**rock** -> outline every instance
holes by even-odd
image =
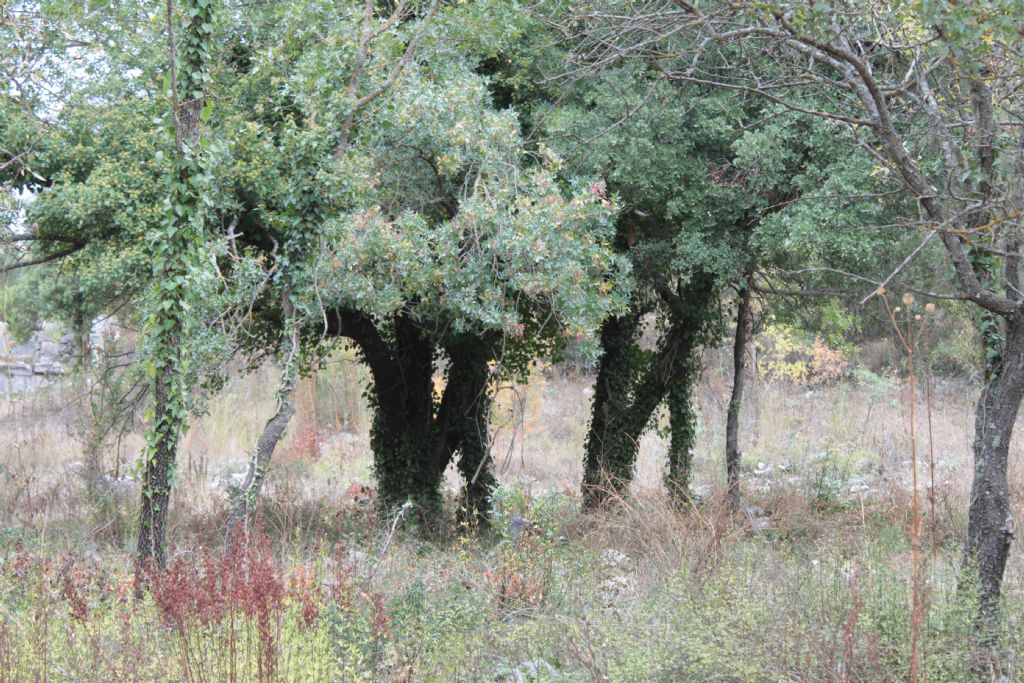
[[[556,669],[546,661],[538,659],[524,662],[515,667],[511,672],[498,679],[503,683],[533,683],[537,681],[542,681],[559,680],[561,677]]]
[[[631,581],[629,577],[622,575],[617,575],[605,580],[601,583],[600,590],[606,605],[610,606],[613,601],[631,588]]]
[[[135,494],[139,491],[140,487],[138,482],[128,476],[124,476],[116,478],[112,477],[108,474],[104,474],[102,478],[105,485],[112,494],[119,495]]]
[[[64,364],[54,358],[44,358],[33,363],[32,369],[34,374],[47,377],[52,376],[59,376],[65,374],[66,370]]]
[[[73,337],[69,334],[61,334],[60,328],[54,323],[43,323],[30,337],[25,343],[15,345],[8,333],[6,324],[0,327],[0,393],[9,394],[22,394],[34,391],[46,383],[67,373],[70,363],[76,352]]]
[[[625,553],[613,548],[609,548],[602,551],[601,555],[602,563],[606,568],[615,569],[619,568],[625,565],[630,561],[630,557]]]
[[[700,485],[691,486],[691,492],[693,497],[698,500],[706,499],[712,492],[712,487],[709,485],[704,484]]]
[[[767,512],[760,507],[754,506],[749,506],[743,509],[750,523],[752,530],[759,531],[763,531],[772,528],[772,523]]]

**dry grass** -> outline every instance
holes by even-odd
[[[345,359],[326,367],[300,387],[299,413],[276,457],[264,494],[263,519],[283,571],[326,578],[344,567],[358,584],[355,609],[366,624],[386,618],[388,627],[372,636],[373,651],[354,641],[347,662],[374,662],[366,680],[899,680],[905,676],[910,545],[910,470],[904,390],[896,381],[861,372],[860,379],[812,389],[782,382],[754,381],[743,414],[745,518],[733,518],[721,503],[723,431],[730,376],[719,355],[709,353],[697,397],[701,421],[693,478],[701,503],[681,512],[660,491],[666,442],[653,430],[644,437],[631,499],[598,516],[580,515],[577,492],[590,399],[588,380],[548,369],[500,397],[494,451],[501,486],[496,499],[498,538],[455,537],[444,547],[403,537],[380,553],[389,520],[378,519],[361,486],[372,484],[361,370]],[[0,422],[0,554],[8,569],[16,547],[44,558],[68,556],[117,578],[129,570],[137,487],[127,474],[141,442],[135,433],[108,449],[106,489],[89,492],[70,392],[50,391],[5,406]],[[973,386],[946,380],[935,388],[933,419],[937,464],[936,517],[925,519],[929,596],[924,665],[932,680],[960,680],[971,657],[970,626],[953,595],[969,485]],[[185,437],[172,512],[172,556],[187,562],[203,547],[219,547],[227,483],[243,469],[247,451],[272,409],[273,372],[265,371],[232,380]],[[1004,672],[1017,676],[1015,648],[1024,641],[1019,613],[1024,601],[1024,557],[1018,541],[1007,570]],[[159,616],[152,604],[137,615],[136,658],[168,657],[144,647],[148,630],[158,628]],[[28,628],[11,603],[2,603],[0,644]],[[1024,486],[1019,439],[1012,446],[1011,474],[1017,515]],[[65,597],[52,618],[74,633],[73,602]],[[507,523],[514,514],[531,519],[531,532],[514,535]],[[99,581],[81,588],[98,599],[115,584]],[[324,641],[349,642],[318,621]],[[138,670],[157,671],[165,664],[153,660]],[[449,472],[448,488],[457,491],[458,479]]]

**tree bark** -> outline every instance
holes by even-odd
[[[254,511],[274,452],[295,412],[294,395],[298,377],[297,367],[300,342],[300,331],[290,293],[286,288],[282,296],[282,308],[288,333],[282,351],[281,376],[276,396],[276,409],[274,414],[266,423],[255,445],[244,483],[232,495],[228,514],[225,540],[226,550],[231,551],[247,540],[249,522]]]
[[[974,449],[974,473],[968,519],[968,531],[963,564],[966,576],[978,580],[979,626],[987,630],[993,625],[1000,594],[1000,587],[1014,532],[1014,522],[1009,503],[1009,488],[1007,478],[1008,450],[1021,400],[1024,396],[1024,322],[1018,317],[1008,319],[1006,342],[1000,367],[982,391],[976,412]]]
[[[485,526],[489,523],[490,499],[496,482],[489,457],[490,362],[494,357],[495,340],[489,335],[460,335],[442,343],[449,360],[445,386],[439,401],[434,400],[434,354],[442,342],[421,330],[412,320],[396,315],[385,326],[356,311],[339,309],[327,313],[327,333],[354,340],[372,375],[371,399],[374,405],[371,439],[381,509],[388,514],[410,501],[416,508],[412,516],[429,534],[439,531],[443,527],[441,485],[445,471],[457,453],[460,471],[465,481],[461,514],[475,526]]]
[[[714,298],[714,279],[699,273],[681,291],[663,293],[670,322],[655,352],[643,352],[636,343],[641,316],[639,312],[607,321],[602,329],[601,339],[603,354],[595,387],[592,419],[587,441],[582,492],[586,509],[595,508],[626,492],[633,477],[640,439],[662,401],[668,397],[673,437],[669,448],[667,485],[671,493],[687,496],[695,417],[690,402],[697,366],[695,355],[704,339],[710,317],[709,304]]]
[[[445,346],[449,361],[446,384],[440,409],[435,420],[438,445],[447,444],[443,451],[449,455],[437,462],[443,473],[455,451],[459,453],[458,468],[464,482],[459,511],[460,522],[471,528],[486,528],[490,525],[491,497],[497,482],[494,475],[489,451],[490,441],[489,423],[491,403],[489,362],[492,357],[491,344],[493,340],[466,335]]]
[[[641,318],[640,312],[634,311],[626,315],[606,320],[602,325],[600,339],[602,350],[595,382],[590,424],[586,441],[582,491],[585,507],[592,508],[599,506],[627,487],[632,478],[635,455],[635,446],[616,425],[629,408],[631,400],[630,393],[638,372],[640,352],[636,339]]]
[[[150,562],[161,568],[166,567],[166,554],[165,541],[170,494],[173,481],[172,472],[177,453],[177,448],[180,436],[180,424],[174,429],[169,431],[160,438],[155,449],[147,458],[143,480],[137,552],[139,567],[144,569]],[[165,373],[159,373],[155,379],[153,391],[156,420],[160,419],[161,413],[167,404],[172,378],[168,378]]]
[[[751,290],[749,276],[744,282],[739,292],[739,296],[733,354],[733,384],[727,412],[726,438],[727,503],[734,512],[740,508],[740,487],[739,480],[741,452],[739,446],[739,420],[743,399],[747,346],[752,327],[751,300]]]
[[[268,419],[254,447],[246,477],[241,486],[233,494],[227,518],[225,541],[226,550],[230,551],[245,543],[248,537],[249,523],[256,508],[258,499],[275,450],[283,436],[291,419],[295,413],[294,396],[297,376],[287,368],[283,368],[284,375],[278,390],[276,411],[272,417]]]
[[[371,445],[374,455],[374,469],[378,484],[379,502],[385,512],[390,515],[407,502],[414,506],[412,518],[429,533],[440,531],[443,507],[440,487],[443,470],[438,468],[434,457],[433,408],[433,344],[412,321],[396,315],[391,322],[394,341],[389,355],[393,368],[381,377],[375,377],[373,393],[375,411],[371,431]]]
[[[171,189],[169,224],[157,246],[164,263],[155,274],[159,288],[156,309],[150,322],[153,344],[153,417],[147,436],[137,555],[140,570],[152,562],[162,569],[166,562],[165,542],[168,510],[178,446],[187,413],[187,394],[186,353],[183,347],[182,330],[190,323],[181,301],[187,294],[186,280],[189,275],[192,240],[201,239],[192,226],[200,201],[189,189],[190,182],[201,174],[196,155],[200,134],[201,112],[204,106],[205,49],[212,30],[212,5],[190,1],[183,14],[188,18],[182,38],[185,45],[181,85],[185,98],[180,99],[177,65],[179,52],[175,43],[172,0],[167,0],[166,10],[177,177]],[[178,213],[175,203],[188,207],[184,213]]]
[[[684,366],[679,368],[669,387],[667,399],[669,412],[670,438],[668,453],[668,469],[665,478],[665,484],[670,495],[678,502],[687,503],[691,501],[690,485],[693,455],[693,448],[697,431],[697,413],[693,405],[693,388],[698,376],[698,350],[695,346],[685,357],[681,356],[676,360]]]

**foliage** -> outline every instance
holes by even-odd
[[[347,563],[342,552],[315,550],[304,559],[283,559],[261,535],[242,555],[181,558],[153,579],[154,592],[140,600],[132,597],[132,578],[120,568],[72,557],[51,559],[23,550],[9,553],[0,572],[0,681],[71,673],[81,679],[131,680],[320,681],[413,677],[424,680],[478,680],[515,673],[545,680],[685,680],[732,676],[743,680],[768,681],[795,674],[813,680],[847,676],[870,680],[906,675],[908,583],[901,563],[910,545],[898,511],[882,500],[869,500],[863,528],[859,506],[831,506],[812,515],[831,526],[815,531],[811,517],[788,520],[789,534],[773,536],[724,530],[717,552],[705,546],[709,508],[682,517],[661,502],[639,501],[590,521],[589,529],[568,543],[559,538],[580,522],[573,501],[559,494],[533,498],[523,489],[506,489],[501,494],[509,509],[558,528],[489,544],[468,538],[446,549],[401,541],[396,572],[367,589],[362,568]],[[972,613],[955,594],[955,548],[941,549],[928,568],[931,582],[923,673],[937,680],[970,680]],[[1009,626],[999,634],[1007,667],[1019,666],[1020,628]],[[797,507],[814,494],[814,485],[789,500]],[[843,548],[827,541],[838,529],[847,536]]]
[[[153,401],[147,415],[146,448],[139,463],[144,472],[139,540],[139,563],[155,560],[162,567],[165,563],[165,533],[170,494],[175,481],[178,443],[190,411],[189,390],[193,372],[191,346],[197,337],[192,332],[198,322],[193,313],[215,282],[205,264],[205,208],[202,196],[206,182],[204,169],[199,160],[200,123],[209,76],[209,56],[212,40],[213,0],[193,0],[184,5],[181,43],[174,43],[173,17],[168,6],[167,29],[172,52],[169,77],[171,106],[171,131],[175,148],[174,172],[169,179],[164,222],[151,238],[152,289],[144,305],[144,363]]]
[[[851,369],[851,363],[842,348],[832,348],[818,335],[810,341],[802,338],[798,331],[785,325],[773,323],[765,326],[759,347],[761,354],[760,364],[768,376],[795,383],[812,385],[833,382],[849,376]]]

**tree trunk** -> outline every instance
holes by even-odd
[[[196,159],[200,133],[200,120],[205,101],[204,91],[207,66],[204,61],[214,22],[212,4],[189,0],[182,13],[186,20],[182,38],[185,48],[180,55],[175,43],[172,2],[167,0],[166,12],[177,177],[171,187],[166,227],[157,242],[156,301],[147,323],[152,349],[152,373],[153,416],[147,435],[138,545],[138,561],[140,570],[152,561],[162,568],[166,562],[165,544],[168,510],[178,445],[188,411],[187,388],[187,358],[182,333],[190,322],[184,310],[189,293],[187,282],[190,268],[195,261],[195,242],[203,238],[194,223],[200,220],[200,201],[189,185],[203,173]],[[177,64],[180,56],[183,66],[180,85],[185,97],[180,100]]]
[[[371,400],[374,412],[370,435],[381,510],[390,515],[409,501],[416,508],[411,517],[429,533],[440,531],[443,525],[441,486],[444,472],[457,452],[460,456],[460,470],[466,480],[466,510],[480,523],[485,523],[495,479],[488,460],[490,394],[488,385],[490,378],[489,362],[493,357],[493,339],[469,335],[453,340],[445,347],[450,359],[445,389],[439,402],[435,401],[433,375],[437,340],[424,333],[410,320],[396,315],[383,335],[376,322],[358,311],[339,309],[327,313],[327,333],[352,339],[372,372]]]
[[[394,348],[391,357],[394,368],[386,377],[375,378],[373,395],[376,403],[371,430],[371,446],[374,456],[374,469],[378,484],[379,502],[386,514],[393,514],[406,503],[411,503],[414,509],[411,518],[430,534],[441,530],[442,511],[441,482],[444,470],[438,468],[435,458],[433,419],[434,406],[433,385],[433,344],[412,321],[397,315],[393,320]]]
[[[639,369],[639,360],[642,354],[636,340],[641,317],[640,312],[634,311],[624,316],[608,319],[602,326],[600,336],[602,351],[595,382],[590,425],[586,442],[582,491],[585,507],[595,508],[626,489],[632,478],[635,460],[636,444],[617,427],[623,416],[631,407],[631,391]]]
[[[741,452],[739,446],[739,420],[743,399],[747,344],[752,328],[751,322],[752,318],[750,306],[751,292],[749,277],[743,284],[739,294],[736,328],[733,355],[733,384],[727,413],[726,442],[727,502],[734,512],[740,508],[740,495],[739,480]]]
[[[689,502],[691,498],[690,488],[693,448],[696,436],[697,414],[693,404],[693,387],[698,375],[698,365],[694,350],[688,354],[684,361],[686,366],[679,369],[669,388],[667,400],[669,409],[670,439],[668,454],[668,468],[665,478],[665,484],[671,497],[680,502]]]
[[[282,306],[287,332],[284,345],[280,380],[276,396],[276,409],[274,414],[267,422],[255,445],[244,482],[233,494],[227,518],[226,549],[230,551],[248,539],[248,525],[254,510],[274,452],[295,412],[293,399],[298,377],[297,365],[300,343],[300,333],[290,293],[286,288],[282,296]]]
[[[457,448],[459,455],[458,468],[465,482],[460,507],[460,520],[469,527],[488,527],[490,522],[491,496],[497,483],[493,471],[489,449],[489,423],[491,403],[489,361],[491,357],[489,346],[484,340],[468,336],[447,347],[450,362],[442,407],[438,414],[438,442],[451,444],[448,453]],[[442,472],[450,460],[450,456],[438,462]]]
[[[275,450],[295,412],[295,408],[293,399],[296,382],[295,372],[286,367],[277,393],[277,407],[274,414],[266,423],[255,445],[244,482],[233,494],[227,518],[225,541],[226,550],[231,551],[247,541],[250,521],[256,508],[258,499]]]
[[[665,482],[669,494],[679,502],[687,502],[691,499],[689,486],[692,464],[692,450],[697,430],[697,414],[693,406],[693,389],[699,375],[699,353],[710,321],[713,279],[701,276],[686,289],[686,300],[681,297],[673,304],[675,322],[666,337],[666,342],[655,362],[656,378],[665,384],[669,411],[670,429],[670,442],[668,452],[668,465]],[[663,363],[663,369],[657,367]]]
[[[687,490],[696,416],[689,402],[697,370],[695,354],[703,341],[711,315],[709,303],[713,301],[714,279],[699,273],[680,291],[661,294],[666,301],[670,323],[654,353],[641,351],[636,342],[641,316],[639,312],[607,321],[602,328],[601,341],[604,350],[595,388],[591,427],[588,435],[583,486],[584,506],[592,509],[626,492],[633,476],[640,438],[660,404],[668,395],[670,419],[674,416],[673,438],[669,448],[669,469],[666,483],[673,494]]]
[[[378,502],[381,510],[390,517],[407,504],[412,504],[412,513],[408,518],[430,536],[440,532],[443,526],[443,508],[441,490],[443,471],[438,470],[431,458],[429,434],[413,431],[407,423],[396,423],[387,419],[385,412],[378,408],[374,416],[371,431],[371,446],[374,458],[374,471],[378,487]]]
[[[974,474],[968,518],[968,532],[963,563],[964,575],[978,580],[979,627],[989,631],[994,624],[1000,593],[1000,587],[1013,535],[1013,518],[1010,510],[1007,474],[1009,445],[1021,400],[1024,395],[1024,320],[1016,316],[1007,319],[1006,340],[1000,366],[982,392],[976,412],[974,449]]]
[[[159,425],[164,425],[164,429],[157,439],[155,448],[146,461],[143,480],[137,555],[140,568],[144,568],[151,562],[161,568],[166,567],[166,550],[165,546],[167,519],[171,489],[173,480],[172,471],[175,463],[180,432],[180,422],[176,420],[161,420],[162,416],[169,412],[170,383],[166,373],[159,373],[154,380],[154,420]]]

